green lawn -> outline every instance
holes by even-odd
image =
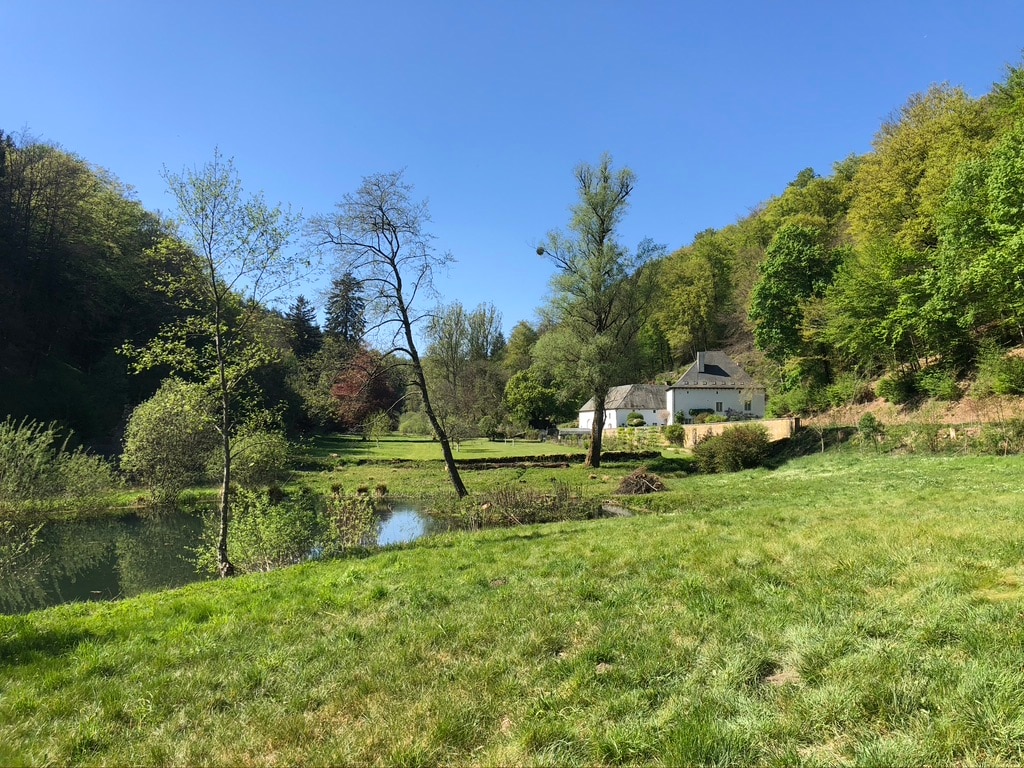
[[[361,460],[377,461],[396,460],[421,461],[443,460],[440,444],[427,438],[388,436],[377,443],[346,435],[326,435],[313,438],[303,446],[303,451],[309,455],[321,458],[335,458],[346,461]],[[530,456],[550,456],[557,457],[576,454],[582,459],[585,451],[578,446],[550,441],[541,442],[530,440],[491,441],[483,438],[473,438],[452,445],[456,459],[491,459],[516,458]]]
[[[1024,458],[893,457],[847,452],[796,460],[775,471],[670,478],[670,491],[635,502],[651,515],[454,535],[356,560],[316,564],[107,604],[68,606],[0,620],[0,764],[579,764],[1019,765],[1024,759]]]

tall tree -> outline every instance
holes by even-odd
[[[254,332],[265,314],[264,302],[294,283],[300,262],[286,250],[298,222],[279,207],[270,207],[261,195],[245,196],[234,163],[215,150],[213,159],[201,168],[191,168],[177,175],[165,169],[163,176],[177,204],[180,239],[165,239],[153,253],[159,269],[159,286],[186,313],[181,320],[167,323],[145,347],[124,346],[137,371],[161,366],[204,385],[215,396],[222,479],[219,509],[220,522],[216,557],[222,578],[235,573],[227,551],[232,488],[232,446],[243,410],[242,389],[258,370],[276,359],[277,350],[269,345],[261,333]]]
[[[351,272],[347,272],[333,279],[326,306],[326,315],[324,331],[327,335],[335,337],[348,344],[353,344],[361,341],[366,330],[365,305],[360,283]]]
[[[644,309],[654,289],[647,263],[663,249],[646,240],[631,254],[616,241],[616,230],[627,210],[629,197],[635,185],[635,175],[627,168],[614,170],[610,155],[605,154],[596,166],[581,164],[575,170],[579,199],[573,208],[568,235],[553,231],[536,251],[555,263],[557,271],[552,280],[551,314],[571,343],[558,345],[595,402],[595,416],[586,463],[590,467],[599,467],[604,423],[604,408],[608,389],[630,375],[636,351],[636,339],[643,325]]]
[[[441,445],[446,467],[454,489],[460,498],[468,493],[456,466],[449,439],[433,408],[421,359],[415,341],[415,327],[428,316],[418,303],[434,294],[433,274],[452,260],[449,254],[437,254],[431,244],[433,237],[424,228],[430,220],[427,202],[415,202],[411,197],[412,187],[403,180],[401,171],[366,176],[357,191],[345,195],[333,215],[314,217],[307,231],[315,246],[333,248],[344,270],[351,273],[359,282],[367,300],[367,308],[376,319],[370,330],[386,333],[390,329],[390,354],[400,354],[411,368],[411,383],[421,396],[424,410]]]
[[[320,348],[322,341],[322,333],[317,323],[315,309],[304,296],[299,295],[289,309],[285,317],[288,325],[291,345],[296,357],[302,360],[312,357]]]

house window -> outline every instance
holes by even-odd
[[[744,401],[744,405],[743,407],[744,411],[748,412],[752,410],[752,400],[748,399]]]
[[[723,403],[719,400],[716,404],[715,408],[716,412],[720,412],[719,413],[723,411]]]

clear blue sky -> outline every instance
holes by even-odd
[[[572,169],[581,161],[594,162],[606,151],[636,172],[639,181],[620,238],[631,247],[647,236],[676,250],[702,229],[726,226],[784,187],[805,166],[827,174],[835,160],[866,151],[883,120],[915,93],[945,80],[978,97],[1004,76],[1005,66],[1022,62],[1024,4],[1016,0],[899,2],[606,2],[595,0],[500,2],[383,2],[167,0],[4,0],[0,5],[1,129],[57,143],[132,185],[146,208],[171,208],[159,171],[204,164],[217,146],[236,160],[244,185],[309,214],[327,211],[366,174],[404,168],[418,195],[429,199],[438,249],[451,251],[458,261],[437,286],[446,301],[491,302],[502,311],[506,330],[521,319],[533,319],[546,293],[552,266],[533,252],[548,229],[565,226],[574,196]]]

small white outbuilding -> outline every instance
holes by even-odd
[[[629,414],[635,412],[641,414],[647,426],[662,426],[668,423],[669,413],[666,409],[666,390],[664,386],[639,384],[614,387],[609,390],[605,404],[605,429],[610,429],[627,426],[626,422]],[[595,418],[595,403],[593,398],[579,409],[579,429],[591,429]]]

